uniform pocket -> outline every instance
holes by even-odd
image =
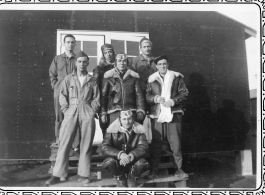
[[[76,87],[74,86],[70,86],[69,89],[69,98],[70,98],[74,97],[75,99],[76,95]]]

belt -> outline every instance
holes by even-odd
[[[80,105],[85,104],[89,104],[92,102],[89,100],[82,100],[74,99],[70,99],[69,103],[71,104],[69,105]]]

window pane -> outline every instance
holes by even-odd
[[[127,41],[127,54],[129,55],[133,55],[138,56],[139,54],[139,43],[137,42]]]
[[[74,49],[74,53],[76,53],[80,51],[81,49],[81,41],[76,41],[76,45]]]
[[[83,44],[83,51],[89,56],[97,56],[97,42],[95,41],[84,41]]]
[[[115,53],[124,52],[125,52],[124,45],[124,41],[116,40],[111,40],[111,43],[114,48]]]
[[[88,73],[89,72],[93,72],[93,70],[97,65],[97,58],[95,57],[89,57],[89,64],[87,68]]]

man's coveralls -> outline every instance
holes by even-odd
[[[100,95],[97,82],[95,78],[88,74],[87,74],[82,87],[75,70],[75,72],[65,77],[64,81],[62,82],[62,86],[59,98],[61,109],[65,116],[63,121],[61,127],[59,138],[59,147],[58,151],[55,165],[53,169],[53,176],[62,177],[66,177],[68,172],[69,152],[77,130],[80,126],[81,137],[80,146],[80,155],[78,169],[78,175],[84,177],[90,177],[90,169],[92,149],[92,144],[95,132],[95,123],[94,116],[97,110],[93,110],[91,106],[91,102],[97,103],[99,106],[99,101]]]

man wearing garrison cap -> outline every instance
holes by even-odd
[[[155,176],[158,169],[159,162],[161,158],[162,146],[162,127],[166,131],[167,139],[169,143],[170,147],[173,152],[173,156],[176,164],[178,168],[176,171],[175,175],[181,178],[189,176],[182,169],[181,135],[182,133],[181,127],[183,110],[182,109],[182,105],[187,99],[188,91],[183,80],[183,75],[177,72],[172,71],[168,69],[168,60],[166,56],[162,55],[155,59],[156,67],[158,71],[149,76],[147,89],[146,100],[150,107],[149,113],[148,114],[151,119],[152,139],[149,152],[150,152],[150,161],[151,171],[149,175],[149,179],[153,179]]]
[[[154,59],[152,56],[152,43],[149,39],[144,37],[144,38],[141,39],[139,45],[141,52],[141,53],[138,57],[134,58],[132,63],[129,68],[138,73],[140,77],[140,86],[144,94],[146,93],[146,86],[148,78],[150,75],[157,71],[156,68],[154,61]]]
[[[107,132],[102,143],[102,152],[105,157],[108,157],[104,161],[102,165],[114,176],[117,182],[118,187],[137,187],[137,180],[144,172],[148,170],[149,166],[148,162],[144,158],[148,151],[148,143],[145,136],[145,131],[144,127],[140,124],[134,121],[133,116],[133,112],[130,110],[121,110],[118,118],[108,127]]]
[[[60,178],[67,177],[68,171],[69,152],[76,133],[78,128],[80,128],[81,135],[80,146],[80,154],[78,166],[78,170],[79,180],[85,185],[90,182],[90,172],[92,149],[92,144],[95,132],[95,122],[94,117],[100,105],[100,94],[96,78],[87,73],[87,67],[89,64],[89,57],[83,52],[81,51],[76,54],[76,62],[75,60],[76,69],[73,73],[66,76],[62,83],[59,99],[61,110],[64,114],[64,119],[62,123],[59,138],[59,146],[55,164],[53,170],[52,177],[44,184],[49,185],[58,182]]]
[[[93,70],[93,76],[96,78],[98,83],[99,89],[101,92],[102,86],[102,84],[105,72],[114,68],[115,56],[115,54],[113,46],[110,44],[105,44],[101,46],[102,56],[98,66]],[[106,130],[108,126],[108,123],[103,123],[100,117],[99,119],[99,123],[104,137]]]

